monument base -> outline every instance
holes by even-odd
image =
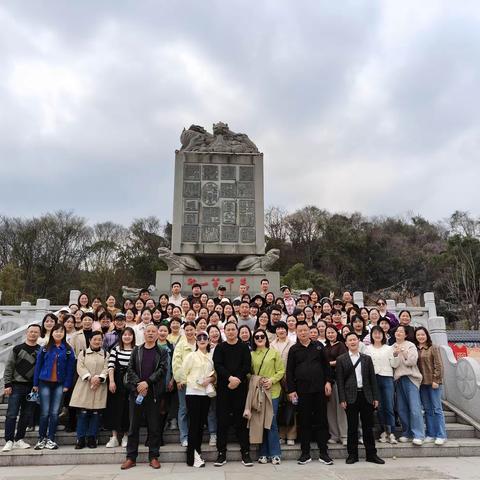
[[[218,286],[222,285],[226,287],[226,297],[231,298],[238,296],[240,284],[249,286],[248,293],[252,296],[256,294],[260,291],[260,282],[263,278],[267,278],[270,283],[270,290],[277,296],[280,292],[280,273],[271,271],[263,273],[255,273],[235,271],[226,272],[212,271],[192,271],[184,273],[173,273],[169,271],[156,271],[156,287],[152,294],[156,299],[163,292],[169,294],[172,282],[177,281],[182,284],[182,293],[184,296],[190,294],[192,284],[197,283],[202,284],[202,291],[206,293],[210,296],[216,296]]]

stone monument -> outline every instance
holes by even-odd
[[[213,125],[213,135],[200,126],[194,125],[181,133],[181,149],[176,151],[172,243],[171,250],[164,248],[159,249],[159,256],[168,265],[168,271],[157,271],[156,292],[168,292],[173,281],[181,281],[185,293],[194,282],[202,284],[202,290],[208,293],[214,293],[220,284],[227,286],[227,295],[236,295],[240,284],[248,284],[250,293],[258,292],[261,278],[268,278],[273,292],[279,293],[279,273],[269,271],[279,256],[279,251],[274,249],[265,254],[263,182],[263,156],[247,135],[232,132],[227,124],[220,122]]]

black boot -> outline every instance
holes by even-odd
[[[91,436],[87,437],[87,447],[92,449],[97,448],[97,442],[95,437],[94,436]]]
[[[78,438],[75,447],[75,449],[81,449],[85,448],[86,444],[85,439],[85,437],[81,437],[83,438]]]

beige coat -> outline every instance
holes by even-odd
[[[87,347],[85,337],[83,333],[83,330],[80,330],[73,333],[69,342],[73,349],[76,357],[77,359],[79,354],[82,350],[86,350]]]
[[[271,395],[271,389],[267,390],[261,389],[259,383],[262,377],[257,375],[251,375],[249,383],[248,393],[243,416],[248,419],[249,439],[251,444],[263,444],[264,429],[270,430],[273,418],[273,407]]]
[[[95,352],[89,349],[80,352],[78,356],[77,367],[78,378],[71,397],[70,406],[80,408],[92,410],[97,410],[106,408],[107,398],[107,385],[106,380],[108,373],[108,354],[102,350]],[[95,391],[91,389],[90,378],[97,375],[100,377],[102,382]]]

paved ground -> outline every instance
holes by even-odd
[[[480,457],[463,457],[461,458],[415,458],[387,459],[386,465],[380,466],[369,464],[362,461],[352,466],[345,465],[344,461],[337,460],[334,466],[319,465],[318,461],[301,467],[292,461],[287,461],[278,466],[256,464],[253,468],[247,468],[236,462],[231,462],[221,468],[217,468],[212,465],[197,470],[182,464],[165,464],[157,472],[143,464],[125,472],[120,471],[119,466],[109,465],[56,466],[34,467],[0,467],[0,480],[84,480],[90,478],[97,480],[122,480],[133,479],[152,480],[164,477],[169,480],[265,480],[273,477],[277,480],[319,480],[390,480],[478,480],[480,476]]]

